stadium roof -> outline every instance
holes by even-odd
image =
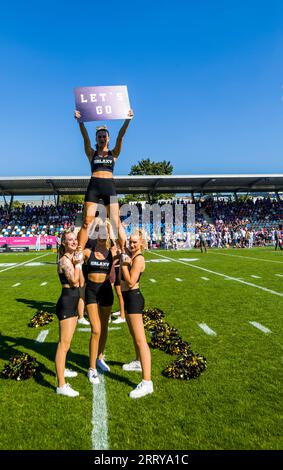
[[[162,193],[218,193],[241,192],[279,192],[283,191],[283,174],[220,174],[210,175],[184,175],[144,176],[117,176],[114,178],[118,194],[126,194],[149,193],[153,192]],[[0,194],[4,195],[17,196],[52,195],[81,194],[85,193],[89,181],[89,177],[83,176],[28,176],[26,177],[0,177]]]

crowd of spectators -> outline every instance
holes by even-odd
[[[21,237],[31,237],[39,235],[58,235],[66,229],[74,229],[77,213],[82,210],[82,205],[69,203],[56,206],[54,205],[27,205],[23,204],[19,207],[13,208],[9,211],[8,207],[0,206],[0,237],[6,237],[16,236]]]
[[[204,239],[208,247],[242,247],[263,246],[276,243],[277,238],[283,239],[282,225],[283,221],[283,201],[270,198],[251,198],[239,201],[225,198],[204,198],[192,201],[187,198],[181,199],[159,201],[156,203],[161,211],[161,219],[154,222],[151,215],[145,225],[145,202],[130,203],[138,208],[139,223],[145,230],[149,248],[161,247],[166,248],[196,247],[200,246],[200,239]],[[25,237],[41,235],[60,235],[66,229],[75,229],[77,214],[83,210],[82,204],[66,203],[57,206],[53,205],[22,205],[9,211],[7,207],[0,206],[0,237],[16,236]],[[171,224],[166,221],[166,205],[172,212],[173,216]],[[177,219],[177,207],[183,206],[181,218]],[[132,226],[125,223],[126,230],[129,234]],[[194,204],[193,221],[191,209],[192,202]],[[125,222],[129,213],[120,218]]]

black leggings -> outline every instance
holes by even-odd
[[[117,203],[118,201],[116,190],[113,178],[103,178],[91,177],[87,190],[85,197],[85,202],[92,202],[97,203],[101,200],[103,200],[104,205],[107,206],[111,203]]]
[[[139,289],[132,289],[134,290],[122,291],[122,293],[124,301],[124,307],[127,314],[138,314],[138,313],[142,314],[144,309],[144,298],[142,294]]]
[[[92,282],[94,281],[87,280],[86,286],[85,297],[85,301],[86,305],[91,304],[98,304],[104,307],[112,306],[114,301],[113,290],[109,279],[108,279],[102,283]]]
[[[73,288],[62,288],[61,296],[59,298],[56,305],[56,314],[59,320],[62,320],[78,316],[77,309],[80,296],[79,287]]]

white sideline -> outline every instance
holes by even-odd
[[[223,253],[217,253],[212,251],[208,251],[209,254],[212,254],[222,256],[226,256],[240,258],[255,260],[263,261],[267,262],[283,264],[283,261],[269,260],[264,259],[260,258],[257,258],[249,256],[235,255]]]
[[[24,265],[32,261],[36,260],[45,256],[47,256],[51,253],[46,253],[48,254],[41,255],[37,257],[21,263],[18,263],[13,266],[11,266],[2,270],[0,270],[0,273],[8,270],[11,269]]]
[[[49,330],[45,330],[41,331],[35,341],[36,342],[43,343],[45,340],[49,332]]]
[[[193,268],[202,270],[222,277],[226,279],[230,279],[248,286],[252,287],[257,288],[264,291],[274,295],[279,295],[277,296],[283,297],[283,293],[278,292],[249,282],[221,273],[216,272],[199,266],[180,261],[172,258],[167,258],[169,259],[176,262]],[[161,257],[165,256],[154,252],[151,253]]]
[[[93,384],[93,391],[92,414],[92,450],[108,450],[108,418],[106,398],[105,381],[103,374],[98,374],[100,382],[99,384]]]
[[[211,336],[217,336],[216,332],[210,328],[207,324],[203,323],[197,325],[207,334]]]
[[[271,333],[271,330],[270,330],[259,323],[257,322],[252,321],[252,322],[250,321],[249,323],[266,334],[269,333]]]

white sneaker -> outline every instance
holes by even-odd
[[[78,392],[73,389],[72,388],[69,383],[67,383],[60,387],[57,387],[56,389],[56,393],[62,395],[70,397],[74,397],[79,396],[79,392]]]
[[[97,359],[96,361],[96,365],[101,371],[105,372],[109,372],[110,370],[110,368],[103,359]]]
[[[116,311],[116,312],[111,313],[111,315],[116,316],[120,316],[120,311]]]
[[[136,360],[133,360],[132,362],[123,365],[122,368],[125,371],[134,371],[141,372],[142,370],[140,361]]]
[[[90,322],[84,317],[80,318],[79,318],[77,322],[78,324],[83,325],[90,325]]]
[[[136,399],[152,393],[153,393],[153,385],[152,381],[147,381],[141,380],[143,381],[139,383],[135,389],[130,392],[129,396],[134,399]]]
[[[87,375],[90,383],[94,384],[98,384],[100,383],[97,371],[96,369],[92,369],[90,368]]]
[[[65,369],[64,373],[64,377],[68,378],[72,378],[77,376],[78,374],[77,372],[70,369]]]
[[[126,321],[126,319],[124,318],[118,317],[117,319],[112,321],[113,324],[118,324],[127,322]]]

